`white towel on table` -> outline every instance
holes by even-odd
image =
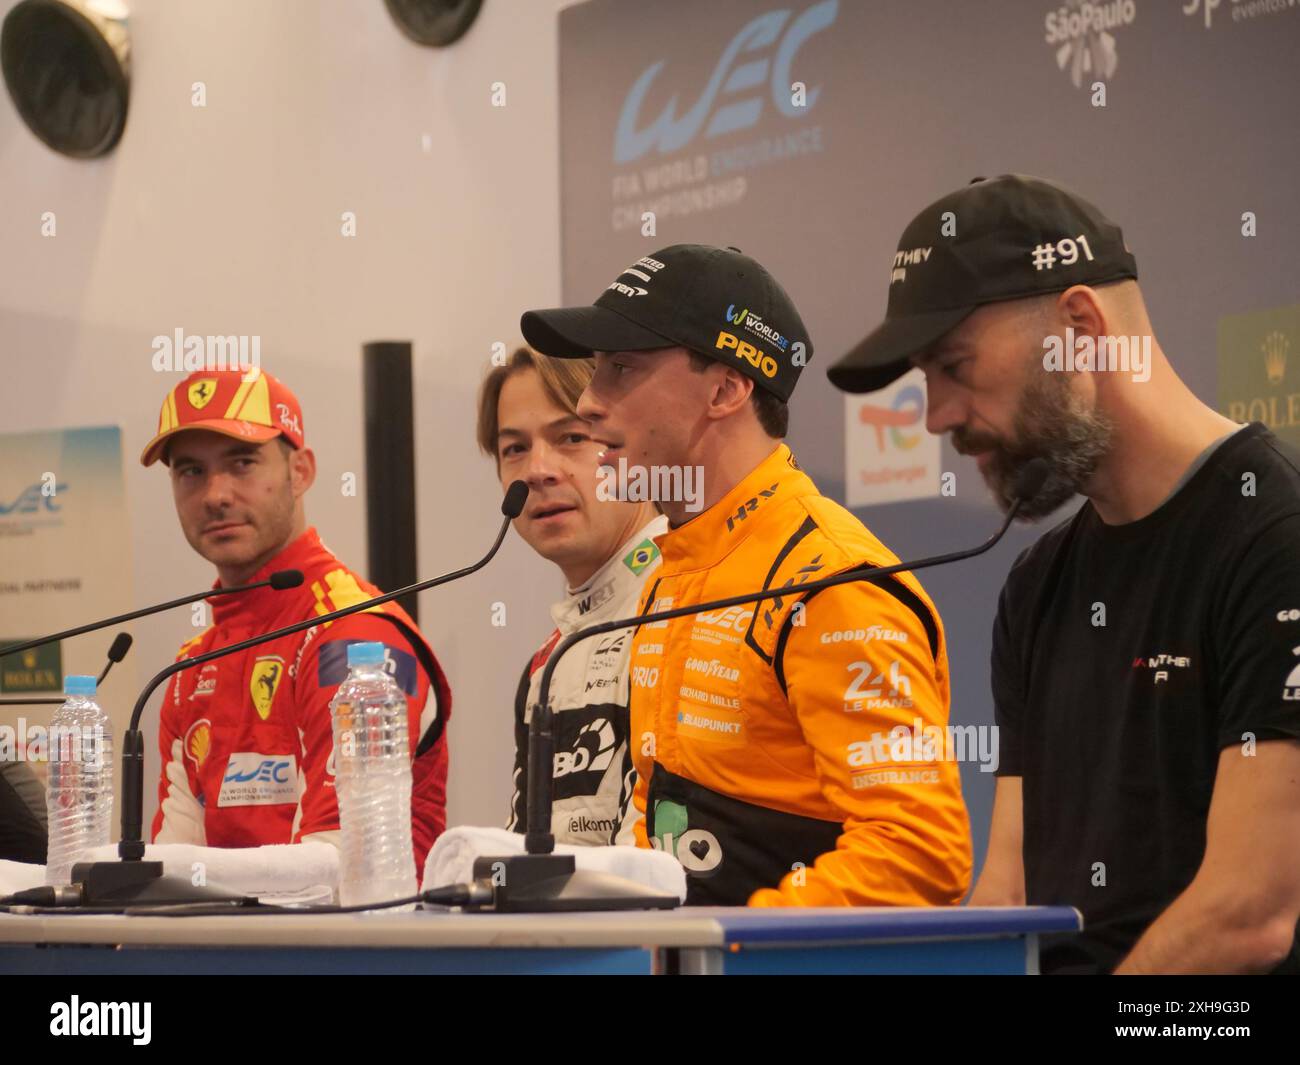
[[[163,861],[165,874],[178,876],[192,882],[201,871],[203,883],[238,894],[272,898],[301,896],[303,902],[328,889],[332,894],[337,889],[339,873],[339,850],[328,842],[304,842],[244,848],[224,848],[182,844],[146,845],[144,860]],[[117,845],[110,845],[92,850],[89,860],[113,861],[118,859]]]
[[[482,857],[522,854],[525,850],[524,835],[500,828],[461,826],[446,830],[435,843],[426,860],[422,890],[454,884],[471,882],[474,859]],[[611,846],[577,846],[556,844],[555,853],[575,855],[576,868],[615,875],[654,889],[675,893],[684,901],[686,894],[685,870],[674,856],[663,852],[625,845]]]
[[[0,860],[0,898],[17,892],[45,885],[45,866],[8,860]]]

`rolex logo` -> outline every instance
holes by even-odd
[[[1265,366],[1268,382],[1274,385],[1281,383],[1285,374],[1287,355],[1289,347],[1289,339],[1281,332],[1274,330],[1265,337],[1261,344],[1261,349],[1265,358]]]

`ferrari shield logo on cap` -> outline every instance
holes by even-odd
[[[277,656],[268,656],[255,660],[250,679],[250,692],[257,714],[264,720],[268,719],[274,697],[284,670],[283,658]]]
[[[216,393],[217,382],[215,378],[203,378],[190,383],[187,390],[187,398],[190,405],[197,410],[203,409],[210,401]]]

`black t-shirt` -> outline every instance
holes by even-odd
[[[1231,435],[1153,514],[1123,525],[1105,525],[1089,501],[1019,556],[1002,591],[993,637],[992,682],[1000,746],[999,776],[1022,776],[1025,880],[1028,903],[1073,905],[1085,915],[1083,935],[1043,941],[1042,971],[1110,971],[1123,959],[1149,924],[1187,887],[1200,866],[1205,847],[1207,818],[1220,751],[1242,745],[1248,732],[1259,741],[1300,738],[1300,454],[1256,422]],[[1300,960],[1294,945],[1288,968]]]

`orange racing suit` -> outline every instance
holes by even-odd
[[[717,504],[656,539],[664,561],[642,597],[640,612],[669,609],[772,587],[789,587],[791,592],[765,601],[639,626],[631,651],[631,741],[638,780],[632,801],[645,818],[636,823],[637,845],[668,849],[687,867],[689,905],[952,905],[965,896],[972,870],[969,824],[948,732],[949,674],[943,629],[937,611],[917,579],[907,572],[799,595],[798,586],[858,567],[891,565],[898,560],[850,512],[822,495],[782,444]]]

